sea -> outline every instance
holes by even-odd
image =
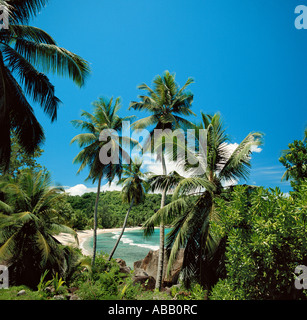
[[[159,249],[160,232],[159,228],[155,228],[154,233],[149,237],[145,238],[143,234],[143,230],[129,230],[125,231],[117,248],[112,258],[119,258],[123,259],[132,270],[134,262],[145,258],[149,251],[152,250],[154,251]],[[120,234],[120,230],[119,232],[105,233],[97,235],[97,252],[100,252],[110,254]],[[84,248],[92,252],[93,244],[93,237],[91,237],[84,242]],[[165,237],[171,229],[165,228]]]

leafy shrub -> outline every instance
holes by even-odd
[[[233,285],[229,279],[222,279],[215,285],[211,292],[210,296],[210,300],[244,300],[246,297],[244,290]]]
[[[288,198],[278,190],[259,188],[249,194],[245,187],[239,186],[235,188],[229,202],[221,199],[217,199],[217,209],[221,220],[212,224],[213,231],[221,237],[227,237],[226,254],[226,264],[227,276],[226,280],[222,280],[212,289],[211,298],[227,299],[229,298],[244,299],[296,299],[305,297],[302,291],[295,288],[294,283],[294,270],[297,265],[307,265],[307,239],[306,235],[307,199],[307,181],[300,186],[299,191],[293,192]]]
[[[95,265],[91,272],[87,272],[80,276],[82,277],[81,281],[76,280],[79,285],[78,295],[81,299],[90,300],[100,300],[117,299],[119,294],[119,286],[123,281],[122,276],[119,271],[120,269],[119,265],[113,261],[107,261],[107,257],[102,254],[97,254],[95,261]],[[85,275],[87,275],[87,279],[85,279]]]
[[[184,286],[173,286],[171,289],[171,296],[176,300],[203,300],[206,298],[207,292],[200,284],[196,283],[195,283],[191,285],[191,289],[187,290]]]

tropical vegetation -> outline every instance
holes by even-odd
[[[175,80],[175,76],[166,71],[162,76],[156,76],[153,81],[153,89],[144,83],[137,87],[141,90],[147,91],[147,95],[140,96],[141,102],[131,102],[129,108],[135,110],[148,112],[152,114],[145,118],[135,121],[132,126],[136,130],[152,127],[150,134],[144,145],[144,151],[148,150],[153,151],[153,142],[161,137],[166,130],[175,130],[182,127],[188,128],[193,126],[193,124],[181,116],[185,116],[196,115],[191,111],[191,107],[193,100],[193,94],[186,90],[189,85],[193,83],[193,79],[189,78],[181,89]],[[161,289],[164,260],[164,251],[165,227],[163,219],[160,219],[160,245],[156,286],[157,289]],[[154,150],[158,160],[160,160],[162,165],[163,175],[167,176],[167,170],[164,153],[165,149],[163,145],[160,150]],[[166,189],[162,189],[161,206],[162,209],[165,205]]]
[[[28,97],[38,104],[53,122],[57,117],[57,111],[61,102],[55,94],[55,88],[45,73],[52,73],[61,76],[68,76],[77,86],[82,87],[90,71],[89,64],[81,57],[57,45],[56,41],[46,32],[38,28],[27,25],[31,18],[35,17],[46,4],[48,0],[28,0],[6,1],[2,0],[1,4],[9,14],[9,23],[7,28],[1,28],[0,33],[0,131],[1,138],[0,153],[0,166],[6,170],[8,170],[11,152],[11,132],[14,131],[15,137],[26,154],[33,154],[45,139],[43,129],[35,116],[34,111],[27,98]]]
[[[88,177],[94,184],[97,179],[98,181],[97,193],[94,212],[94,238],[92,263],[94,266],[96,253],[97,233],[97,214],[101,183],[103,178],[106,178],[110,185],[116,177],[120,178],[122,173],[122,165],[123,161],[130,162],[130,157],[123,147],[123,143],[133,143],[130,138],[121,136],[119,140],[118,134],[121,130],[123,121],[128,121],[134,117],[130,116],[122,118],[118,115],[119,109],[121,108],[120,101],[118,97],[113,105],[113,98],[109,99],[101,97],[98,101],[93,102],[94,110],[94,114],[84,111],[81,113],[85,120],[73,120],[72,123],[75,127],[87,132],[79,134],[72,139],[71,143],[77,142],[80,148],[83,148],[73,160],[74,163],[80,163],[80,167],[78,173],[86,167],[90,168]],[[101,161],[101,154],[107,157],[107,161]],[[102,138],[102,132],[106,132],[106,137]],[[101,153],[102,148],[106,148],[105,153]],[[108,134],[110,138],[110,142],[107,138]]]
[[[215,255],[219,254],[219,250],[220,239],[213,237],[210,228],[210,224],[219,218],[214,205],[214,200],[223,193],[226,184],[232,184],[240,179],[247,178],[250,165],[250,155],[252,147],[260,144],[261,133],[251,133],[232,151],[229,150],[228,137],[223,126],[220,115],[216,112],[213,116],[202,114],[203,123],[199,127],[199,129],[206,129],[207,135],[207,152],[205,153],[199,148],[200,153],[195,155],[199,160],[199,165],[195,167],[189,164],[185,165],[189,173],[189,177],[183,178],[179,181],[174,191],[172,200],[168,205],[161,209],[146,222],[146,228],[152,231],[156,222],[162,220],[173,224],[173,229],[168,235],[168,248],[171,249],[168,270],[169,271],[177,256],[179,249],[185,247],[184,259],[182,269],[182,274],[185,285],[190,286],[191,281],[195,280],[203,285],[210,287],[213,279],[211,272],[206,271],[210,265],[209,261],[215,259]],[[185,200],[194,194],[196,198],[193,205]],[[202,171],[198,167],[203,166]]]
[[[129,208],[126,214],[123,225],[122,230],[109,256],[108,260],[111,260],[118,245],[121,239],[126,227],[129,214],[133,205],[137,205],[144,201],[147,187],[146,177],[146,173],[141,172],[142,162],[139,158],[135,158],[131,164],[123,166],[123,177],[118,183],[119,185],[123,185],[122,194],[123,201],[129,203]]]
[[[80,150],[72,162],[80,165],[77,174],[88,169],[88,180],[97,185],[97,192],[74,196],[66,193],[64,188],[53,184],[50,172],[40,163],[44,133],[27,98],[39,104],[51,120],[55,122],[60,101],[46,74],[66,75],[80,87],[84,85],[90,65],[81,57],[57,45],[50,35],[38,28],[26,25],[48,1],[42,0],[0,1],[9,15],[9,26],[0,30],[0,265],[9,269],[10,289],[0,289],[0,299],[114,299],[118,300],[143,299],[172,299],[177,300],[206,299],[255,300],[306,299],[306,276],[295,271],[298,266],[307,266],[307,239],[306,234],[307,202],[307,130],[302,140],[290,142],[287,149],[282,151],[279,160],[286,170],[280,179],[290,181],[292,190],[286,194],[277,189],[267,189],[261,186],[247,185],[251,164],[252,151],[263,143],[263,133],[251,132],[238,144],[232,142],[227,134],[220,113],[208,114],[203,112],[198,115],[201,122],[191,120],[193,95],[187,88],[194,82],[190,77],[181,88],[175,81],[175,75],[167,71],[155,77],[152,86],[141,84],[138,88],[146,93],[130,104],[128,110],[150,113],[148,117],[135,120],[135,115],[120,117],[121,99],[102,97],[93,102],[93,112],[82,111],[80,120],[72,120],[72,124],[79,132],[70,142],[79,144]],[[121,261],[112,259],[127,226],[142,226],[145,236],[149,236],[155,228],[160,227],[160,246],[155,279],[145,275],[139,277]],[[104,253],[97,250],[97,228],[109,228],[120,227],[121,232],[111,252]],[[147,172],[146,162],[136,158],[132,161],[131,147],[137,146],[144,154],[151,152],[161,164],[162,174]],[[93,256],[84,255],[78,245],[78,230],[93,229]],[[122,129],[123,122],[134,120],[131,130],[148,129],[149,135],[143,144],[125,135]],[[170,287],[164,276],[164,260],[168,261],[166,273],[170,273],[183,249],[183,262],[178,268],[178,283]],[[123,187],[121,191],[101,191],[101,186],[113,183]],[[59,233],[70,234],[75,242],[68,245],[59,240]],[[186,129],[195,130],[193,148],[186,142],[190,139]],[[184,132],[182,139],[175,138],[172,134],[178,128]],[[176,171],[167,166],[168,161],[177,163]],[[165,225],[170,228],[165,244]],[[181,151],[180,157],[174,156],[174,151]],[[158,144],[153,143],[152,137],[158,138]]]

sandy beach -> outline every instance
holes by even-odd
[[[87,239],[93,236],[93,231],[92,229],[90,230],[85,230],[77,231],[78,239],[79,243],[79,247],[84,255],[88,255],[88,256],[92,255],[92,252],[91,252],[84,247],[84,244]],[[73,236],[69,234],[65,233],[61,233],[59,234],[54,237],[64,245],[68,245],[77,246],[77,245]],[[118,232],[122,230],[122,228],[115,228],[111,229],[97,229],[97,235],[104,233],[107,233]],[[130,228],[125,228],[125,231],[131,230],[138,230],[142,228],[140,227],[132,227]]]

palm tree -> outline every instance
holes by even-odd
[[[26,97],[27,96],[40,105],[52,121],[56,120],[58,108],[61,102],[55,94],[55,88],[45,74],[50,72],[62,76],[67,76],[75,82],[79,87],[83,86],[90,69],[88,63],[79,56],[59,46],[51,36],[41,29],[27,25],[30,19],[36,15],[46,4],[48,0],[22,0],[2,1],[0,3],[10,11],[8,30],[3,28],[0,31],[0,134],[1,138],[0,151],[0,166],[8,170],[11,150],[10,133],[14,131],[19,143],[26,153],[32,154],[44,139],[43,129],[34,115],[34,111]]]
[[[129,214],[133,205],[136,205],[144,201],[147,188],[146,175],[147,177],[148,173],[144,173],[141,171],[142,163],[139,159],[135,159],[130,165],[125,165],[123,169],[123,178],[117,184],[123,185],[122,194],[124,203],[129,203],[130,205],[125,217],[121,233],[120,234],[114,247],[111,252],[109,258],[109,262],[113,256],[125,230]]]
[[[81,163],[77,173],[80,173],[86,167],[90,168],[89,174],[86,180],[91,180],[94,184],[98,178],[98,185],[94,211],[94,224],[93,253],[92,264],[94,267],[96,253],[97,237],[97,213],[99,197],[102,179],[104,178],[111,184],[115,177],[121,177],[123,160],[128,161],[125,163],[130,163],[130,159],[129,155],[123,148],[124,143],[132,143],[133,140],[127,137],[119,137],[122,127],[122,122],[131,120],[135,116],[129,116],[122,119],[118,114],[121,105],[118,97],[113,105],[113,98],[109,99],[100,97],[98,101],[93,102],[94,110],[93,115],[83,110],[81,115],[86,120],[73,120],[72,123],[75,127],[87,132],[76,135],[71,141],[71,143],[77,142],[80,148],[83,148],[73,160],[74,163]],[[117,157],[118,163],[116,164],[111,161],[107,164],[102,163],[100,157],[102,148],[106,147],[110,144],[110,153]],[[110,142],[101,139],[101,133],[105,130],[109,133],[111,138]]]
[[[185,166],[189,173],[189,177],[181,179],[178,184],[173,193],[172,202],[159,211],[146,222],[145,226],[150,231],[155,223],[164,220],[172,218],[173,224],[173,228],[168,235],[167,246],[171,250],[167,270],[168,273],[175,260],[180,248],[185,248],[182,270],[183,280],[188,287],[193,279],[209,287],[212,279],[208,279],[208,275],[207,271],[217,249],[219,244],[219,239],[214,239],[210,230],[210,222],[218,218],[218,214],[214,208],[214,199],[221,194],[225,188],[225,183],[234,183],[241,179],[247,179],[250,165],[250,155],[253,146],[261,145],[261,133],[251,133],[231,152],[228,142],[228,137],[226,134],[219,114],[218,113],[213,116],[202,114],[203,124],[198,127],[198,129],[205,129],[207,137],[207,150],[206,154],[198,153],[199,165],[204,167],[200,176],[199,169],[187,164]]]
[[[64,232],[73,234],[77,242],[77,234],[70,228],[59,223],[60,219],[59,214],[54,208],[56,203],[64,196],[63,189],[59,187],[51,187],[51,180],[50,175],[42,172],[33,172],[29,170],[25,170],[18,177],[17,181],[3,182],[1,185],[1,191],[5,194],[6,198],[5,202],[0,201],[1,212],[0,217],[0,264],[9,265],[10,277],[15,284],[24,284],[34,287],[39,281],[40,277],[44,270],[48,269],[63,275],[67,266],[65,262],[66,256],[66,252],[60,244],[60,243],[53,235],[59,232]]]
[[[193,81],[190,77],[181,89],[175,81],[175,76],[166,71],[162,76],[159,75],[154,78],[153,83],[153,90],[147,84],[142,84],[137,88],[147,91],[147,95],[140,96],[141,102],[131,102],[129,109],[132,108],[139,111],[145,111],[151,113],[151,115],[137,121],[133,124],[133,129],[142,129],[152,127],[149,138],[145,143],[144,150],[152,148],[152,138],[156,129],[166,130],[167,129],[174,130],[181,127],[189,127],[193,124],[181,116],[189,116],[195,114],[190,110],[194,96],[185,90]],[[160,227],[160,244],[156,284],[156,288],[160,290],[162,282],[164,255],[164,245],[165,229],[163,220],[161,220]],[[161,153],[157,155],[157,159],[161,160],[162,164],[163,174],[165,177],[167,175],[167,171],[163,149]],[[166,189],[162,190],[161,204],[161,208],[165,207]],[[154,136],[159,138],[159,135]]]

